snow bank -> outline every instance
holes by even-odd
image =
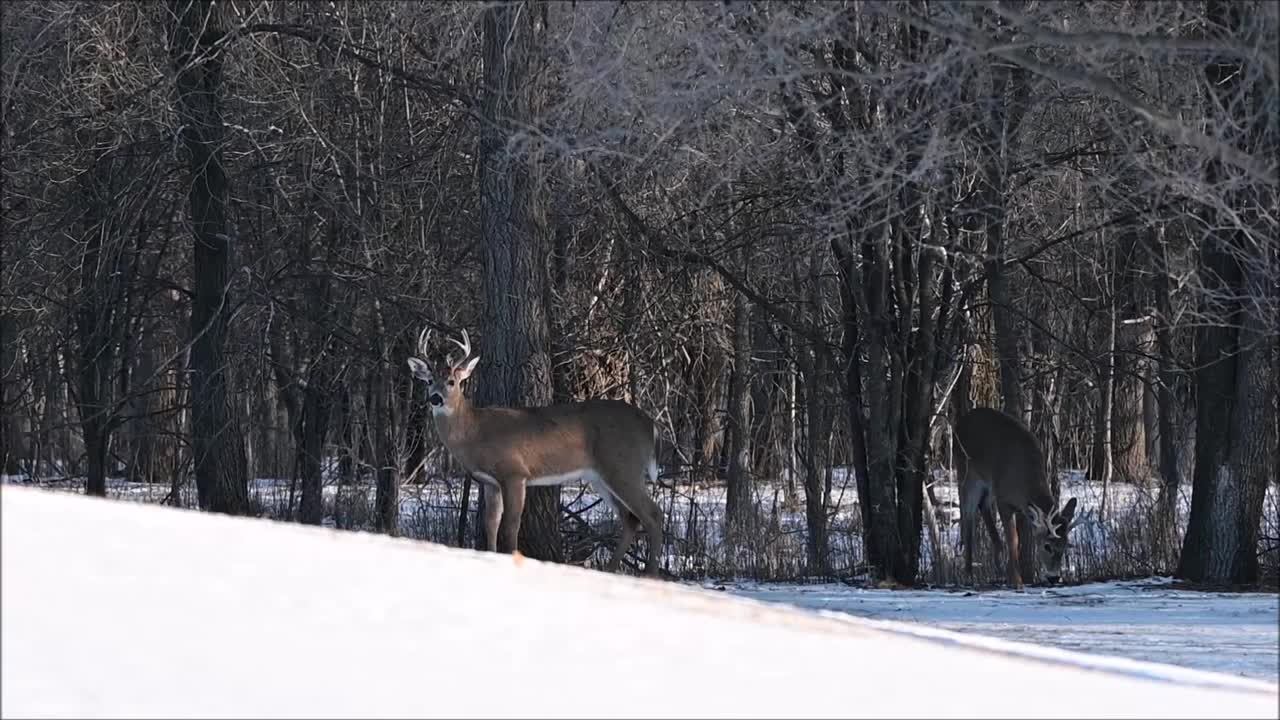
[[[824,617],[692,588],[370,535],[219,516],[9,486],[0,490],[3,574],[0,640],[0,715],[12,716],[249,717],[557,716],[562,717],[962,716],[975,717],[1278,717],[1275,685],[1207,673],[1188,679],[1091,665],[1071,655],[1035,657],[1010,644],[987,648],[968,646],[960,635]]]
[[[1206,592],[1176,589],[1171,578],[1147,578],[1044,588],[1029,588],[1022,593],[1004,589],[987,589],[977,593],[954,589],[904,590],[853,588],[837,583],[812,584],[736,582],[717,583],[713,586],[750,599],[793,605],[808,610],[850,614],[858,617],[923,624],[931,627],[1085,653],[1093,664],[1112,662],[1100,656],[1111,656],[1127,668],[1130,659],[1162,664],[1142,671],[1172,676],[1178,672],[1169,665],[1252,677],[1275,683],[1280,672],[1280,596],[1273,592]],[[1178,681],[1191,681],[1192,676],[1177,676]]]

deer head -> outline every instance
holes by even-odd
[[[421,357],[408,357],[408,364],[413,376],[425,382],[428,387],[428,401],[432,407],[433,413],[448,415],[456,411],[463,398],[462,383],[470,377],[479,362],[479,355],[473,355],[467,331],[462,331],[462,341],[448,338],[462,350],[461,355],[455,360],[444,356],[433,371],[427,359],[431,357],[429,346],[431,335],[431,328],[424,328],[418,339],[418,351]]]
[[[1069,531],[1077,525],[1074,519],[1077,503],[1076,498],[1072,497],[1062,509],[1047,515],[1034,505],[1028,505],[1026,514],[1031,524],[1036,555],[1040,565],[1044,570],[1046,580],[1051,584],[1056,584],[1061,576],[1061,568],[1066,549],[1070,547]]]

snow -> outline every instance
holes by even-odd
[[[807,522],[803,505],[785,507],[778,482],[757,482],[754,488],[764,527],[749,543],[725,544],[723,533],[727,487],[721,482],[688,482],[669,477],[650,488],[663,514],[668,541],[661,564],[680,576],[751,577],[762,580],[788,580],[804,575]],[[1106,493],[1107,517],[1099,517],[1104,495],[1101,484],[1089,481],[1083,472],[1067,468],[1060,472],[1063,495],[1080,498],[1078,521],[1064,565],[1064,581],[1145,575],[1173,571],[1179,546],[1158,535],[1159,483],[1144,487],[1112,482]],[[461,505],[462,477],[447,474],[446,453],[437,448],[426,463],[430,483],[401,485],[399,527],[406,536],[440,542],[454,542]],[[846,467],[833,467],[829,534],[832,567],[840,577],[867,578],[855,481]],[[958,501],[953,473],[937,467],[933,472],[938,515],[939,547],[935,548],[928,532],[922,545],[921,577],[936,584],[957,580],[960,564]],[[340,487],[336,458],[325,460],[324,525],[346,529],[374,530],[375,489],[368,480]],[[616,532],[617,516],[587,483],[567,483],[562,489],[562,502],[601,536]],[[286,478],[256,478],[250,485],[251,502],[259,514],[279,519],[289,517],[289,508],[298,509],[298,488]],[[107,496],[140,502],[159,503],[170,494],[169,485],[150,485],[109,477]],[[1271,547],[1280,533],[1280,486],[1272,484],[1266,493],[1259,547]],[[83,494],[84,478],[42,478],[33,482],[27,476],[2,476],[0,481]],[[612,542],[595,542],[586,534],[581,538],[591,567],[602,567],[612,555]],[[1004,574],[989,564],[991,550],[983,532],[979,532],[976,561],[984,567],[979,580],[999,580]],[[1184,530],[1190,508],[1190,486],[1185,483],[1176,503],[1178,534]],[[188,480],[178,492],[181,507],[195,506],[195,485]],[[1273,549],[1263,562],[1270,573],[1276,554]]]
[[[1276,684],[1134,661],[1126,664],[1014,643],[986,644],[947,630],[800,611],[690,587],[384,537],[5,486],[0,489],[3,582],[0,586],[0,715],[12,716],[424,717],[491,716],[622,717],[921,717],[1278,717]]]
[[[1216,593],[1176,589],[1168,577],[1099,583],[1057,588],[1028,588],[1026,592],[863,589],[836,584],[813,585],[745,583],[716,585],[737,596],[871,619],[909,622],[1001,640],[1029,642],[1061,649],[1221,672],[1276,682],[1280,669],[1280,595],[1273,593]]]

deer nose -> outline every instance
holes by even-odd
[[[443,397],[438,393],[432,393],[428,399],[431,405],[438,407],[443,405]]]

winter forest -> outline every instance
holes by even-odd
[[[442,354],[466,331],[481,359],[466,389],[476,406],[537,406],[599,398],[628,400],[657,422],[659,475],[647,488],[662,513],[663,548],[640,538],[622,566],[635,573],[652,550],[667,577],[820,580],[891,587],[953,586],[964,581],[953,427],[971,407],[995,407],[1021,420],[1038,441],[1055,498],[1080,502],[1062,573],[1067,583],[1164,575],[1202,586],[1275,587],[1280,581],[1280,195],[1280,4],[1261,1],[1013,1],[395,2],[211,0],[88,2],[45,0],[0,3],[3,129],[0,460],[7,483],[482,548],[486,486],[464,470],[438,437],[427,389],[406,366],[426,328]],[[524,556],[602,569],[623,527],[588,482],[529,488],[518,542]],[[978,531],[979,583],[1003,583],[983,530]]]

